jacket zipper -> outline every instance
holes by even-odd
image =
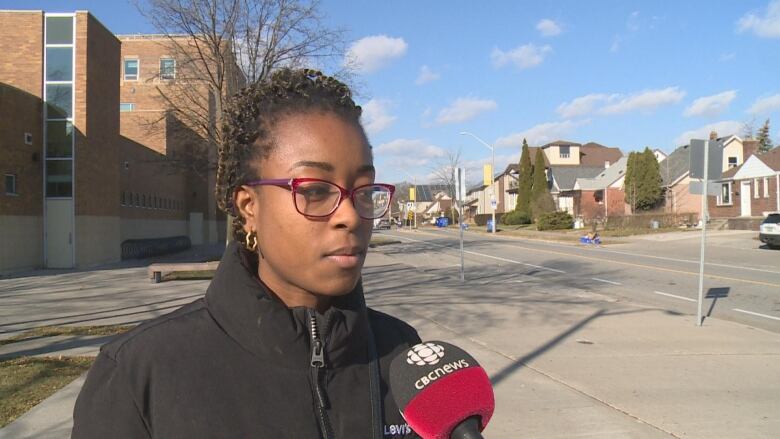
[[[318,419],[322,435],[324,439],[333,439],[334,435],[327,415],[328,401],[327,395],[321,383],[321,372],[326,366],[324,356],[324,343],[320,336],[315,314],[311,310],[307,310],[310,325],[311,345],[311,360],[310,364],[311,378],[314,389],[313,390]]]

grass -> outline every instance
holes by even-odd
[[[98,326],[47,326],[36,328],[23,332],[12,337],[0,340],[0,346],[27,340],[38,338],[63,335],[113,335],[125,332],[133,328],[133,325],[102,325]]]
[[[384,236],[378,235],[373,235],[369,244],[369,248],[374,248],[380,246],[401,243],[400,240]]]
[[[7,360],[0,361],[0,427],[5,426],[60,389],[68,384],[88,370],[94,360],[92,357],[21,357]]]
[[[215,270],[196,270],[194,271],[178,271],[169,273],[164,275],[162,279],[166,281],[171,280],[207,280],[212,279],[215,273]]]

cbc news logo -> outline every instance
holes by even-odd
[[[407,360],[408,364],[421,366],[437,364],[444,355],[444,349],[442,346],[432,343],[422,343],[414,346],[407,352]]]

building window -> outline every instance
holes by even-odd
[[[146,196],[147,195],[143,194],[141,199],[142,203],[141,202],[141,207],[146,208]]]
[[[721,191],[717,198],[717,205],[732,205],[731,192],[731,182],[721,183]]]
[[[134,103],[120,103],[120,112],[127,112],[134,111]]]
[[[24,136],[24,140],[26,145],[32,145],[33,143],[33,135],[30,133],[25,133]]]
[[[171,58],[160,58],[160,78],[164,80],[171,80],[175,79],[175,60]]]
[[[46,16],[46,44],[73,44],[73,18],[70,16]]]
[[[570,156],[570,146],[559,146],[559,157],[562,158],[569,158]]]
[[[594,192],[594,200],[599,204],[603,204],[604,200],[604,190],[598,190]]]
[[[18,195],[16,185],[16,175],[10,174],[6,174],[4,179],[5,181],[5,193],[8,195]]]
[[[737,157],[728,157],[728,168],[738,167],[737,161]]]
[[[129,81],[137,81],[139,78],[139,59],[124,59],[124,80]]]
[[[72,197],[72,160],[46,160],[46,197]]]
[[[759,182],[758,178],[753,180],[754,198],[758,199],[760,193]]]
[[[764,177],[763,180],[763,196],[764,198],[768,198],[769,197],[769,193],[768,189],[769,181],[768,177]]]
[[[137,193],[136,192],[133,196],[134,200],[133,204],[135,207],[139,207],[139,194]]]
[[[125,206],[126,202],[125,195],[125,191],[121,191],[120,200],[120,204],[121,206]]]

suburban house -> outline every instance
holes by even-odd
[[[623,157],[593,178],[577,178],[574,187],[573,211],[574,216],[581,217],[587,220],[598,218],[605,219],[611,216],[620,216],[630,214],[631,210],[629,205],[625,201],[625,194],[623,187],[627,165],[628,157]]]
[[[780,212],[780,148],[775,148],[762,154],[753,154],[741,165],[730,169],[724,173],[718,182],[719,190],[718,195],[709,199],[709,212],[712,217],[726,218],[743,217],[763,217],[769,212]]]
[[[519,167],[517,163],[510,163],[503,172],[494,177],[494,185],[497,193],[496,202],[496,213],[504,213],[514,210],[517,202],[517,185],[519,177]],[[480,185],[468,191],[466,200],[466,204],[470,209],[474,210],[473,215],[492,213],[491,202],[491,186]]]
[[[659,169],[662,179],[662,184],[665,190],[665,210],[670,213],[688,213],[692,212],[701,213],[701,195],[691,194],[689,188],[691,180],[689,172],[690,168],[690,150],[689,145],[683,145],[676,149],[664,159],[659,162]],[[724,144],[722,171],[726,172],[741,165],[745,159],[754,154],[758,146],[758,142],[754,140],[744,140],[735,134],[717,139]]]
[[[571,214],[575,214],[574,201],[577,196],[575,188],[575,184],[578,178],[591,178],[595,177],[604,171],[605,167],[581,166],[550,166],[548,169],[548,180],[550,180],[550,192],[556,204],[557,210],[569,212]]]

